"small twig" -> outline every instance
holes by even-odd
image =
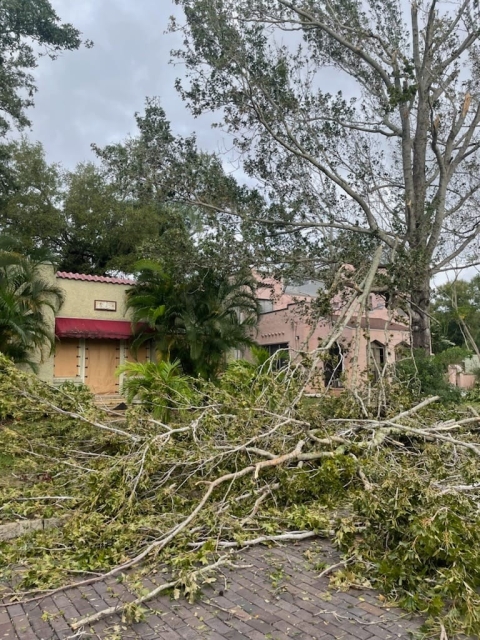
[[[357,473],[361,480],[364,486],[365,490],[369,492],[373,491],[374,486],[373,485],[368,479],[362,469],[358,468]]]
[[[242,520],[240,524],[243,526],[248,522],[253,519],[263,501],[267,499],[271,495],[272,491],[279,488],[280,484],[277,483],[271,486],[267,486],[265,489],[257,499],[252,510],[250,514]]]
[[[317,577],[318,579],[326,576],[332,572],[339,568],[344,567],[351,562],[354,558],[353,556],[345,560],[332,565],[331,565],[322,571]]]

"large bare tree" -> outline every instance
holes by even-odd
[[[174,55],[185,63],[189,83],[178,86],[195,115],[208,110],[218,112],[221,125],[232,134],[247,173],[259,181],[272,204],[270,222],[284,233],[313,230],[319,233],[353,231],[383,243],[387,281],[378,287],[407,297],[411,305],[414,347],[430,350],[430,285],[432,276],[453,264],[475,262],[476,240],[480,230],[479,190],[480,58],[479,44],[480,28],[474,0],[302,0],[174,0],[185,9],[186,24],[172,24],[172,29],[184,30],[184,47]]]

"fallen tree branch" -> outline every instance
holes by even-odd
[[[62,409],[46,399],[28,393],[24,391],[20,391],[20,394],[29,399],[34,400],[41,404],[45,404],[55,412],[60,414],[83,422],[89,425],[130,439],[136,442],[140,441],[142,439],[135,434],[132,434],[123,430],[108,426],[98,422],[90,420],[84,416],[78,413],[69,411]]]
[[[310,531],[305,531],[303,532],[292,532],[271,536],[261,536],[257,538],[240,542],[236,541],[221,541],[217,542],[217,547],[222,548],[239,548],[253,546],[263,544],[268,542],[299,541],[319,536],[318,532]],[[189,543],[189,547],[196,549],[200,548],[208,542],[206,540],[196,543]],[[334,532],[328,532],[329,534]]]
[[[440,396],[435,396],[428,398],[417,405],[395,416],[388,421],[390,422],[395,422],[406,417],[408,417],[429,405],[440,400]]]
[[[444,495],[449,493],[462,492],[467,492],[480,490],[480,483],[476,483],[472,485],[460,485],[444,486],[437,484],[433,484],[434,487],[440,490],[440,495]]]
[[[26,604],[70,589],[89,585],[114,576],[140,563],[154,550],[160,551],[193,521],[208,501],[216,488],[225,482],[231,482],[253,473],[257,480],[261,469],[278,466],[288,461],[298,459],[305,442],[300,440],[294,450],[272,460],[265,460],[255,465],[251,465],[239,471],[224,475],[211,482],[201,482],[208,485],[208,489],[193,511],[181,522],[170,530],[166,535],[152,543],[134,558],[121,565],[116,566],[108,572],[100,576],[60,587],[42,595],[20,602],[2,603],[3,606],[8,607],[14,604]]]
[[[111,615],[115,615],[123,612],[128,607],[135,606],[139,606],[151,600],[163,592],[176,587],[182,583],[182,578],[160,585],[145,595],[136,599],[132,602],[124,603],[107,608],[90,615],[82,618],[75,622],[70,624],[73,631],[77,630],[84,626],[97,622],[102,619]],[[235,568],[238,568],[229,561],[229,556],[224,556],[212,564],[202,568],[192,573],[190,577],[196,578],[214,570],[221,566],[229,565]]]
[[[271,486],[267,486],[257,499],[252,510],[250,514],[241,521],[242,526],[248,522],[253,519],[262,503],[271,495],[273,490],[277,489],[281,486],[277,483]]]

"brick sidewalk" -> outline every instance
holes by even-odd
[[[135,597],[124,584],[114,580],[68,591],[26,606],[14,605],[7,610],[0,608],[0,640],[63,640],[70,638],[113,640],[194,640],[199,639],[222,640],[285,640],[293,637],[299,640],[321,639],[326,640],[385,640],[399,638],[406,639],[421,626],[420,619],[409,619],[401,610],[383,608],[375,592],[352,590],[347,593],[328,590],[329,577],[318,579],[321,568],[315,569],[315,564],[338,562],[338,556],[329,543],[323,541],[316,543],[309,542],[272,548],[258,547],[243,551],[238,563],[253,565],[247,569],[228,571],[211,587],[204,589],[202,596],[194,605],[164,597],[151,601],[143,622],[125,625],[117,615],[74,634],[69,626],[69,622],[122,601],[132,601]],[[144,581],[146,587],[155,588],[152,582]],[[166,577],[160,574],[157,582],[164,582]]]

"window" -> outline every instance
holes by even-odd
[[[375,383],[379,378],[383,371],[385,363],[385,346],[381,343],[377,341],[373,341],[370,346],[370,371]]]
[[[281,344],[261,345],[268,350],[270,356],[276,356],[272,367],[278,370],[286,366],[289,361],[289,343],[279,343]]]
[[[324,382],[326,387],[331,388],[342,388],[343,386],[342,378],[343,370],[343,355],[339,346],[336,342],[331,348],[328,355],[324,361]]]
[[[260,299],[258,300],[260,307],[260,314],[262,314],[270,312],[274,310],[273,300],[269,299]]]

